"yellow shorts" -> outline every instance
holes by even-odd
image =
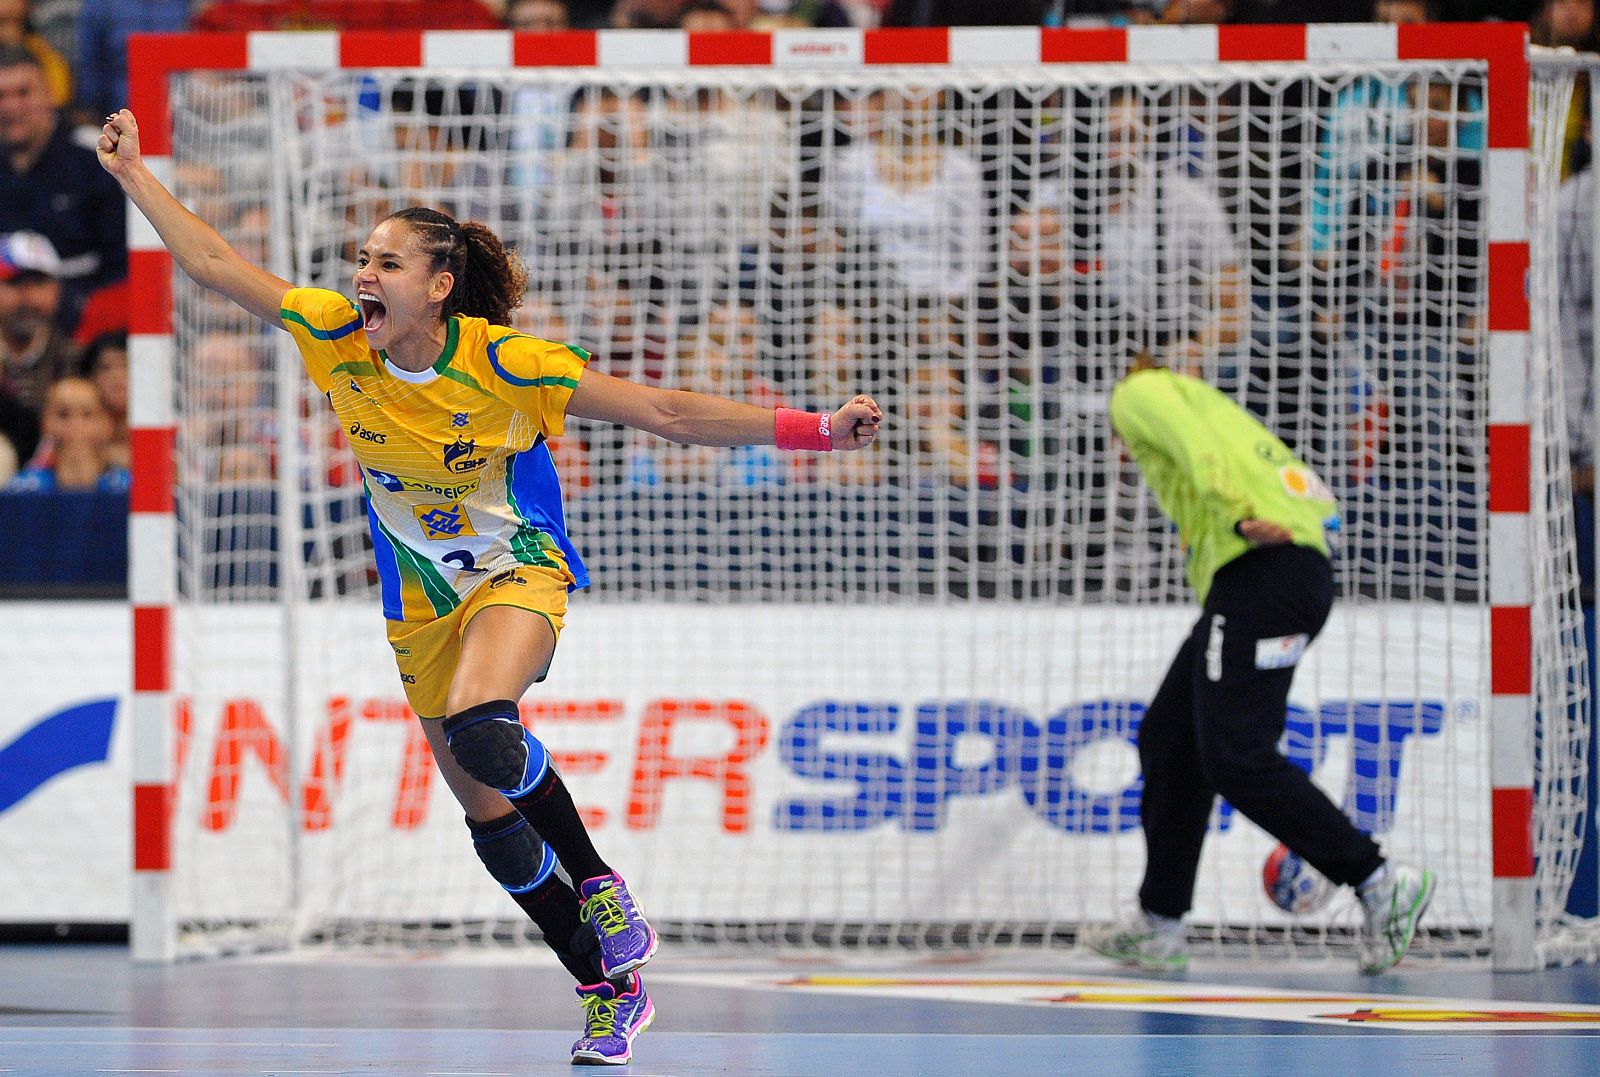
[[[405,694],[414,712],[424,718],[444,718],[449,689],[460,657],[463,632],[476,614],[492,606],[511,606],[543,615],[559,640],[567,605],[567,584],[564,576],[545,568],[521,566],[493,574],[478,585],[454,611],[429,621],[386,621],[388,641],[393,649]],[[545,671],[541,671],[538,680],[544,680]]]

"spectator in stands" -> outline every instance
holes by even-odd
[[[1346,249],[1335,256],[1331,301],[1323,305],[1328,337],[1354,341],[1375,396],[1358,470],[1364,475],[1381,458],[1383,480],[1435,481],[1440,463],[1428,449],[1436,445],[1471,445],[1470,432],[1445,433],[1447,427],[1468,422],[1481,359],[1479,348],[1487,313],[1480,299],[1484,284],[1481,159],[1483,103],[1476,90],[1453,79],[1413,79],[1404,86],[1404,108],[1414,130],[1403,136],[1397,157],[1369,170],[1348,212]],[[1473,474],[1477,466],[1466,457],[1445,463]],[[1454,363],[1453,375],[1439,372]]]
[[[1062,210],[1051,195],[1051,204],[1036,203],[1013,215],[1006,239],[1006,283],[999,374],[1005,378],[1003,403],[1009,414],[1025,419],[1029,434],[1014,438],[1008,448],[1019,459],[1043,451],[1059,459],[1062,471],[1071,477],[1069,496],[1082,498],[1075,517],[1091,525],[1103,525],[1105,472],[1096,465],[1105,458],[1110,423],[1104,418],[1111,373],[1103,354],[1117,346],[1113,319],[1097,316],[1097,293],[1092,284],[1095,265],[1088,259],[1068,265],[1070,243]],[[1061,446],[1058,430],[1070,431],[1068,445]]]
[[[731,299],[723,299],[712,306],[699,325],[683,335],[677,373],[680,387],[698,392],[730,397],[768,408],[785,407],[782,395],[762,373],[762,333],[759,319],[754,306]]]
[[[570,13],[566,0],[509,0],[504,13],[505,27],[514,31],[556,31],[569,29],[570,23]]]
[[[585,29],[598,29],[611,28],[613,24],[614,5],[613,0],[565,0],[568,23],[572,28]]]
[[[1162,0],[1125,0],[1114,5],[1110,17],[1111,24],[1115,26],[1152,25],[1160,22],[1162,13]]]
[[[806,378],[804,392],[807,399],[831,399],[834,386],[844,383],[856,384],[863,378],[862,366],[871,354],[864,344],[866,331],[847,302],[841,299],[822,303],[817,308],[811,322],[803,367]]]
[[[578,299],[564,309],[564,316],[581,328],[575,339],[594,340],[596,365],[617,376],[654,382],[660,380],[666,368],[667,336],[657,315],[658,283],[642,276],[652,271],[653,266],[615,265],[609,268],[593,268],[579,278],[584,282],[581,292],[562,291]]]
[[[81,366],[83,375],[95,384],[112,425],[108,456],[113,465],[129,467],[130,453],[128,424],[129,372],[128,342],[126,333],[114,332],[101,335],[90,342],[84,353]]]
[[[1439,21],[1439,14],[1436,0],[1373,0],[1373,22],[1398,25],[1405,24],[1418,24]]]
[[[1404,124],[1405,88],[1392,80],[1363,77],[1353,80],[1335,93],[1315,158],[1311,199],[1309,247],[1312,257],[1320,262],[1348,241],[1345,212],[1366,183],[1366,172],[1386,158],[1410,135]],[[1434,0],[1376,0],[1373,17],[1379,22],[1401,24],[1435,21],[1438,13]]]
[[[85,0],[31,0],[30,24],[38,35],[58,54],[67,59],[69,67],[75,66],[76,56],[75,30],[80,10],[84,6]]]
[[[461,81],[424,78],[406,78],[395,81],[389,94],[388,132],[399,155],[387,155],[392,172],[381,179],[403,194],[402,199],[429,204],[462,219],[502,221],[505,193],[481,151],[499,137],[495,129],[502,113],[503,91],[491,81]],[[393,198],[394,190],[377,192],[380,199]]]
[[[982,171],[974,152],[954,139],[946,118],[944,93],[937,88],[912,86],[902,90],[875,92],[849,121],[850,142],[829,160],[835,233],[820,237],[825,269],[841,275],[847,288],[862,288],[880,299],[867,321],[877,339],[885,377],[903,382],[916,441],[909,444],[919,479],[964,486],[993,486],[997,451],[991,443],[974,446],[966,423],[978,418],[964,409],[971,387],[963,382],[965,343],[956,326],[962,314],[971,309],[985,268],[988,201]]]
[[[267,264],[271,258],[271,216],[267,206],[258,204],[248,206],[239,213],[230,231],[229,240],[242,256],[253,260],[255,264]]]
[[[562,341],[576,339],[570,331],[565,317],[558,306],[549,299],[537,294],[531,288],[520,307],[512,312],[512,326],[532,336],[542,339]]]
[[[1010,327],[1007,350],[1011,366],[1054,366],[1062,347],[1062,335],[1065,328],[1063,298],[1079,298],[1080,288],[1067,286],[1066,264],[1069,243],[1064,231],[1062,193],[1051,186],[1041,188],[1035,201],[1020,208],[1011,219],[1006,243],[1008,311],[1003,321]],[[1099,365],[1093,356],[1086,356],[1085,376]],[[1080,349],[1090,351],[1089,339],[1077,340]],[[1081,262],[1082,272],[1089,272],[1093,262]],[[1091,329],[1088,319],[1081,321],[1080,328]]]
[[[846,28],[857,25],[876,26],[878,21],[879,0],[755,0],[755,13],[750,23],[752,28],[766,30],[815,27],[820,28]]]
[[[768,409],[789,406],[785,397],[762,372],[762,327],[754,307],[727,297],[713,304],[701,322],[683,332],[672,387],[733,398]],[[655,485],[665,480],[706,482],[719,485],[754,486],[781,483],[797,475],[807,462],[769,446],[743,446],[728,450],[709,450],[705,447],[667,443],[656,437],[636,437],[630,453],[630,479],[637,484]]]
[[[720,0],[721,5],[731,14],[734,30],[748,30],[755,26],[761,14],[760,0]],[[781,0],[772,0],[772,2],[781,2]]]
[[[1229,21],[1235,6],[1235,0],[1167,0],[1162,11],[1161,23],[1169,25],[1219,25]]]
[[[61,302],[60,261],[48,240],[37,233],[15,233],[0,238],[0,386],[19,404],[37,416],[42,410],[48,386],[59,378],[75,372],[79,354],[55,319]],[[18,444],[19,456],[27,460],[34,446]]]
[[[1318,21],[1362,21],[1367,17],[1367,0],[1167,0],[1162,10],[1160,22],[1169,25],[1206,25],[1280,23]]]
[[[1392,209],[1388,248],[1409,243],[1416,250],[1415,286],[1422,290],[1426,317],[1440,318],[1437,303],[1450,303],[1456,316],[1454,327],[1470,332],[1481,313],[1477,300],[1480,270],[1465,270],[1480,262],[1481,240],[1476,237],[1480,212],[1481,160],[1475,151],[1481,143],[1481,100],[1475,91],[1455,81],[1433,79],[1409,84],[1406,94],[1414,109],[1420,97],[1426,102],[1420,137],[1420,152],[1408,154],[1397,175],[1400,189]],[[1459,277],[1442,276],[1437,269],[1441,264],[1463,267]],[[1417,230],[1414,239],[1406,234],[1411,227]]]
[[[43,71],[34,55],[18,45],[0,45],[0,222],[0,234],[22,231],[38,232],[47,237],[60,261],[55,273],[64,290],[57,315],[63,325],[71,329],[90,291],[126,277],[125,199],[116,184],[99,169],[92,146],[78,143],[50,99]]]
[[[126,492],[131,478],[126,466],[119,466],[112,458],[112,426],[110,416],[93,382],[76,376],[56,380],[47,393],[42,423],[47,456],[39,455],[9,481],[7,489],[17,491],[93,490],[99,492]]]
[[[552,181],[542,189],[537,224],[537,262],[542,280],[563,298],[576,340],[583,339],[607,374],[655,380],[663,374],[666,313],[660,309],[662,295],[680,296],[712,274],[704,236],[685,225],[681,201],[694,196],[650,137],[647,100],[642,96],[593,87],[578,92],[573,102],[566,148],[553,160]]]
[[[982,266],[986,198],[981,170],[972,152],[950,140],[940,90],[914,87],[903,91],[877,91],[867,101],[863,136],[839,152],[833,164],[832,194],[836,201],[835,216],[847,233],[840,237],[846,263],[880,266],[884,284],[904,291],[914,303],[962,303],[976,285]]]
[[[1145,119],[1141,98],[1133,91],[1118,88],[1104,101],[1104,166],[1095,150],[1063,162],[1066,175],[1040,184],[1012,220],[1012,269],[1052,275],[1069,266],[1059,301],[1071,307],[1093,300],[1098,318],[1093,346],[1129,357],[1146,350],[1163,355],[1172,367],[1191,373],[1224,362],[1238,350],[1242,327],[1242,253],[1224,205],[1209,184],[1188,174],[1170,155],[1163,155]]]
[[[79,11],[76,33],[77,98],[91,115],[98,117],[124,106],[128,100],[128,75],[127,60],[128,38],[135,33],[171,33],[188,29],[191,17],[192,0],[87,0]]]
[[[0,0],[0,44],[24,47],[36,57],[44,74],[53,104],[58,108],[64,108],[73,100],[71,71],[65,59],[42,37],[35,32],[31,19],[30,0]]]
[[[745,254],[740,263],[747,268],[755,260],[758,247],[782,226],[775,223],[799,205],[799,161],[793,120],[776,106],[774,95],[762,92],[746,93],[720,88],[703,88],[686,99],[673,98],[667,115],[682,133],[673,155],[675,173],[690,196],[712,203],[696,208],[695,217],[736,222],[733,239]],[[715,0],[694,6],[685,18],[698,12],[715,20],[713,9],[721,6]],[[716,282],[722,288],[732,283],[725,280]],[[703,29],[719,29],[707,22]]]
[[[1544,0],[1534,17],[1530,29],[1530,40],[1535,44],[1553,47],[1570,47],[1579,52],[1594,52],[1600,49],[1600,32],[1597,28],[1595,0]],[[1563,137],[1561,174],[1564,179],[1587,165],[1592,153],[1587,131],[1590,89],[1587,71],[1577,74]]]
[[[218,331],[203,334],[190,348],[189,365],[193,381],[193,425],[184,432],[183,442],[188,448],[182,458],[201,470],[195,481],[199,485],[261,485],[272,481],[274,468],[272,428],[273,416],[268,400],[269,372],[257,349],[257,336],[253,333]]]
[[[993,437],[980,438],[973,424],[977,417],[967,408],[974,391],[962,379],[959,359],[965,352],[959,331],[946,311],[935,310],[916,313],[902,333],[910,352],[896,376],[905,382],[906,404],[904,409],[912,435],[913,467],[921,482],[936,481],[958,488],[994,489],[999,484],[999,451]]]
[[[667,29],[676,28],[685,0],[616,0],[611,12],[610,21],[611,29]]]
[[[570,87],[532,84],[510,88],[510,159],[508,173],[509,182],[524,198],[533,199],[550,181],[552,163],[566,136]],[[518,32],[551,32],[568,30],[571,26],[572,12],[565,0],[509,0],[504,15],[506,27]],[[531,218],[534,213],[524,208],[516,215],[523,220]]]
[[[678,371],[684,389],[730,397],[765,408],[783,408],[791,403],[762,372],[762,330],[753,305],[725,298],[712,306],[698,330],[688,336],[689,349]],[[707,458],[707,473],[721,482],[742,486],[762,486],[785,482],[801,474],[809,461],[793,453],[784,453],[769,445],[740,445],[721,459]]]
[[[685,31],[696,32],[715,32],[739,29],[730,8],[717,0],[692,0],[680,15],[679,27]]]

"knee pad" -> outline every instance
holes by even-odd
[[[508,893],[519,894],[534,890],[552,876],[557,864],[557,857],[520,814],[514,812],[499,819],[483,823],[466,819],[472,833],[475,852],[491,875]]]
[[[515,702],[496,701],[473,707],[445,719],[443,729],[452,755],[468,775],[513,799],[527,794],[543,779],[549,767],[549,751],[521,724]]]

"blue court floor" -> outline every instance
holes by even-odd
[[[611,1072],[641,1075],[745,1074],[778,1077],[953,1075],[1295,1074],[1300,1075],[1588,1075],[1600,1073],[1600,968],[1553,970],[1531,975],[1495,975],[1478,966],[1406,968],[1369,980],[1342,965],[1273,966],[1200,959],[1185,977],[1135,978],[1081,954],[1009,955],[978,960],[754,960],[664,949],[646,972],[658,1020],[636,1043],[634,1062]],[[132,966],[121,946],[0,946],[0,1074],[378,1074],[477,1077],[574,1073],[566,1058],[582,1017],[565,974],[541,952],[435,958],[329,956],[219,960],[166,967]]]

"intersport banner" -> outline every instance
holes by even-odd
[[[1142,868],[1136,729],[1145,704],[1195,614],[1187,608],[720,606],[596,603],[577,597],[550,676],[523,700],[523,716],[552,751],[606,859],[641,883],[654,916],[675,919],[1072,919],[1125,905]],[[175,899],[181,916],[274,916],[290,903],[344,917],[455,919],[507,915],[506,896],[486,879],[405,701],[376,609],[364,604],[294,608],[233,606],[178,611],[173,738]],[[1399,854],[1448,858],[1455,881],[1435,912],[1441,922],[1487,922],[1489,838],[1482,615],[1475,610],[1399,604],[1342,608],[1300,664],[1284,746],[1359,823]],[[0,658],[11,691],[0,704],[0,858],[18,867],[14,885],[0,889],[0,920],[123,919],[127,913],[129,768],[125,724],[128,613],[120,606],[12,605],[8,622],[31,627]],[[1261,892],[1259,865],[1273,842],[1222,805],[1214,819],[1195,915],[1274,917]],[[300,720],[291,734],[284,722],[292,693]]]

